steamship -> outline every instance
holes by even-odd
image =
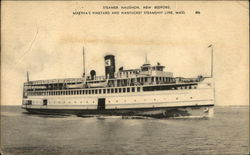
[[[97,76],[95,70],[91,70],[89,75],[85,75],[85,65],[83,65],[84,71],[82,78],[74,78],[43,80],[29,81],[27,72],[27,82],[24,83],[23,88],[23,93],[22,108],[31,113],[48,114],[73,114],[79,116],[90,116],[95,115],[99,116],[106,115],[132,116],[149,117],[161,118],[182,117],[209,117],[213,115],[214,97],[214,88],[212,75],[211,77],[198,76],[193,78],[174,77],[172,72],[168,72],[163,69],[166,67],[158,63],[154,65],[150,64],[147,60],[137,69],[125,69],[121,66],[116,73],[115,59],[115,55],[107,55],[104,57],[105,65],[105,76]],[[83,51],[83,58],[84,56],[84,49]]]

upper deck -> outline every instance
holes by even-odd
[[[82,78],[65,78],[63,79],[53,79],[43,80],[29,81],[24,83],[25,86],[32,85],[40,85],[49,84],[53,84],[68,83],[80,83],[84,82],[84,79]]]
[[[156,65],[152,65],[146,60],[144,64],[139,67],[141,68],[133,69],[125,69],[121,66],[116,73],[115,66],[115,60],[113,55],[106,55],[105,58],[105,76],[96,76],[95,70],[91,70],[89,75],[85,75],[85,71],[82,78],[75,78],[55,79],[45,80],[29,81],[24,83],[24,91],[33,91],[60,90],[77,89],[100,88],[118,87],[137,86],[143,86],[147,85],[148,86],[152,85],[165,84],[170,84],[187,83],[198,82],[202,80],[202,77],[191,78],[187,78],[173,77],[173,73],[164,71],[165,67],[158,62]]]

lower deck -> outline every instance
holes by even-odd
[[[96,110],[76,109],[40,109],[26,108],[27,111],[31,113],[38,114],[44,114],[49,115],[47,114],[58,115],[76,115],[82,117],[88,117],[96,115],[121,116],[141,116],[145,117],[162,118],[183,117],[181,118],[192,117],[203,117],[201,118],[208,117],[212,117],[213,115],[213,104],[210,105],[192,106],[168,107],[158,108],[144,108],[116,109],[102,109]]]

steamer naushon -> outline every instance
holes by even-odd
[[[84,67],[84,72],[82,78],[53,79],[49,80],[29,81],[28,76],[23,88],[23,99],[22,108],[23,108],[32,113],[51,114],[75,114],[79,116],[94,115],[111,115],[134,116],[145,116],[161,118],[164,117],[208,117],[213,115],[214,97],[214,86],[212,77],[207,77],[199,76],[192,78],[174,77],[173,73],[164,71],[165,66],[164,66],[159,63],[152,65],[146,59],[144,64],[138,69],[132,69],[126,70],[121,67],[116,73],[115,59],[115,55],[108,55],[104,57],[105,63],[105,76],[96,76],[96,72],[92,69],[89,76],[85,76],[85,64]]]

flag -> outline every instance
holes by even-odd
[[[208,47],[208,48],[211,47],[212,47],[212,45],[211,43]]]

